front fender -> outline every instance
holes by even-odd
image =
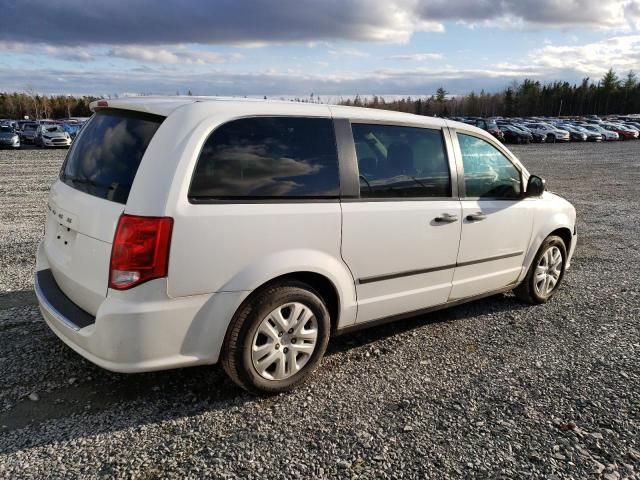
[[[534,220],[534,227],[532,232],[532,236],[528,250],[524,260],[523,270],[518,281],[522,281],[526,275],[533,261],[535,256],[545,239],[553,232],[559,229],[567,229],[570,233],[574,233],[575,219],[575,213],[569,203],[562,199],[560,199],[567,207],[559,209],[557,203],[552,200],[547,201],[545,206],[537,211]]]

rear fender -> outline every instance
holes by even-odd
[[[339,321],[336,327],[340,328],[355,323],[357,307],[355,284],[350,271],[343,262],[324,252],[306,249],[296,249],[277,252],[266,256],[259,261],[248,265],[223,286],[222,291],[253,291],[277,277],[298,272],[309,272],[321,275],[328,279],[333,285],[338,295],[339,301]]]

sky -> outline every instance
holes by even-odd
[[[317,96],[328,98],[359,95],[431,95],[442,85],[451,95],[483,90],[496,91],[525,78],[579,82],[587,76],[597,81],[611,67],[622,76],[631,69],[640,73],[640,0],[190,0],[0,0],[0,90],[75,95],[174,94],[253,96]]]

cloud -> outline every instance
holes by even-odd
[[[171,65],[177,64],[192,65],[205,65],[235,62],[245,58],[240,53],[224,54],[207,51],[189,49],[183,46],[173,47],[148,47],[136,45],[107,47],[101,46],[86,48],[79,48],[68,46],[56,46],[43,43],[31,44],[23,42],[0,42],[0,50],[13,54],[23,55],[52,57],[67,61],[84,62],[106,57],[132,60],[143,64],[147,63]]]
[[[473,1],[455,0],[426,0],[417,8],[421,17],[441,20],[460,21],[472,24],[487,24],[493,26],[503,26],[508,27],[528,25],[532,26],[549,27],[589,26],[601,29],[628,27],[637,28],[640,17],[640,0],[538,0],[534,2],[519,0],[477,0]]]
[[[3,5],[3,16],[0,40],[73,44],[146,45],[192,43],[206,44],[257,45],[342,39],[349,40],[406,42],[415,31],[442,31],[441,23],[416,16],[414,10],[415,0],[390,0],[386,2],[371,0],[278,0],[277,4],[264,0],[152,0],[93,2],[88,6],[85,0],[22,0]]]
[[[12,42],[0,41],[0,51],[16,54],[25,55],[42,55],[68,61],[80,61],[84,62],[94,60],[96,56],[87,49],[65,46],[59,47],[41,43],[33,44],[21,42]]]
[[[611,68],[620,72],[631,70],[640,70],[640,35],[628,35],[609,38],[604,40],[583,45],[547,45],[542,48],[533,50],[529,55],[530,60],[528,63],[548,71],[565,71],[569,70],[593,77],[600,77]]]
[[[209,64],[225,63],[231,61],[241,60],[242,56],[238,54],[228,55],[222,55],[217,53],[193,50],[179,49],[152,48],[139,46],[117,46],[108,51],[107,56],[137,61],[145,63],[170,64],[204,65]]]
[[[202,71],[159,70],[155,68],[121,70],[106,72],[96,72],[89,69],[46,69],[18,70],[0,67],[0,84],[9,90],[23,90],[28,83],[41,93],[100,94],[126,91],[153,94],[174,94],[176,90],[185,91],[190,88],[197,95],[264,95],[271,96],[292,95],[307,96],[311,92],[316,92],[323,96],[331,95],[372,94],[394,94],[417,95],[434,93],[437,88],[443,85],[453,94],[466,93],[473,89],[493,90],[501,88],[511,80],[540,75],[540,70],[515,66],[504,65],[499,68],[458,70],[451,68],[382,69],[365,72],[325,73],[308,73],[304,71],[284,70],[274,70],[247,72],[231,72],[220,69]]]
[[[404,54],[394,55],[388,58],[398,60],[416,61],[420,62],[428,60],[438,60],[443,58],[443,55],[439,53],[415,53],[413,54]]]
[[[514,26],[620,28],[635,29],[640,26],[640,0],[539,0],[535,2],[520,0],[348,0],[278,0],[277,5],[267,0],[136,0],[112,0],[87,4],[85,0],[21,0],[3,3],[0,40],[33,43],[43,42],[58,45],[139,45],[220,44],[254,47],[277,43],[308,42],[339,40],[405,42],[416,32],[427,31],[436,32],[444,30],[443,21],[461,21],[470,25],[481,24],[508,27]]]
[[[357,49],[351,48],[341,48],[339,49],[332,49],[328,50],[328,53],[333,56],[362,57],[367,57],[371,55],[366,52]]]

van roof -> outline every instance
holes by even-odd
[[[274,100],[228,97],[200,96],[139,96],[100,100],[90,103],[90,109],[94,111],[104,108],[113,108],[138,111],[163,116],[168,116],[175,110],[186,105],[204,102],[211,102],[212,114],[215,110],[215,103],[224,102],[227,109],[235,104],[244,111],[249,103],[257,103],[261,105],[260,111],[264,112],[264,105],[273,105],[273,114],[299,114],[302,109],[312,115],[325,115],[330,114],[335,117],[377,121],[405,122],[435,127],[439,128],[445,126],[481,132],[485,132],[473,126],[456,121],[401,112],[370,108],[309,103],[281,100]]]

